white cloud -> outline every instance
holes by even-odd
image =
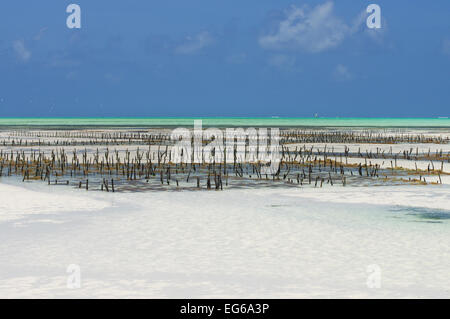
[[[348,69],[345,65],[340,64],[338,65],[337,65],[332,74],[333,78],[337,81],[343,81],[350,80],[352,77],[352,75]]]
[[[42,28],[41,28],[39,32],[32,38],[36,41],[42,40],[41,39],[44,35],[48,29],[48,27],[44,27]]]
[[[341,43],[349,31],[349,27],[333,15],[333,2],[326,2],[311,9],[292,6],[286,13],[286,18],[278,24],[278,29],[274,33],[263,36],[258,41],[263,48],[270,49],[294,49],[312,52],[320,52],[335,47]]]
[[[214,40],[212,36],[209,32],[205,31],[203,31],[192,37],[193,36],[188,36],[183,43],[175,48],[175,52],[179,54],[194,54],[200,51],[214,42]]]
[[[295,65],[296,60],[295,57],[287,55],[281,54],[276,54],[278,55],[271,56],[268,61],[269,65],[282,69],[292,69]]]
[[[31,52],[27,49],[23,40],[17,40],[13,42],[13,47],[14,51],[19,59],[24,62],[28,62],[31,57]]]
[[[337,47],[349,35],[356,32],[358,26],[361,22],[360,19],[356,20],[354,25],[350,26],[334,15],[333,9],[333,2],[327,2],[311,8],[306,6],[299,8],[295,6],[291,6],[285,13],[285,17],[277,26],[276,30],[269,34],[264,35],[259,38],[259,44],[266,49],[279,50],[288,49],[313,53],[320,52]]]

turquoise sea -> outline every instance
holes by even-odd
[[[34,126],[45,127],[49,126],[54,127],[69,127],[74,126],[97,127],[184,127],[193,126],[194,120],[202,120],[203,126],[212,127],[355,127],[418,128],[450,128],[450,118],[288,118],[274,117],[270,118],[220,117],[163,117],[115,118],[111,117],[99,118],[69,118],[59,117],[57,118],[0,118],[0,127],[5,127],[14,126],[19,127]]]

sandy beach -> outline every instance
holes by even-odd
[[[312,311],[355,312],[353,303],[301,299],[450,299],[450,33],[450,1],[419,2],[382,0],[373,2],[325,0],[279,1],[178,1],[3,1],[0,35],[0,299],[118,299],[110,309],[117,315],[121,299],[145,299],[146,314],[164,313],[167,318],[287,318],[305,311],[309,303]],[[125,313],[137,309],[127,301]]]
[[[447,245],[450,239],[449,186],[390,187],[307,190],[259,190],[197,193],[173,192],[121,194],[91,193],[59,188],[47,189],[28,183],[19,186],[2,184],[0,186],[1,200],[0,293],[1,298],[84,297],[125,297],[230,298],[249,297],[274,298],[323,297],[404,298],[409,297],[446,298],[450,296],[448,271],[450,263],[450,256]],[[68,289],[66,268],[71,264],[79,265],[81,270],[81,289]],[[381,288],[371,289],[367,285],[367,267],[374,264],[381,268]]]
[[[281,171],[271,178],[255,174],[256,163],[236,171],[236,165],[229,166],[226,175],[222,166],[212,171],[211,164],[197,165],[197,184],[186,167],[173,165],[167,157],[161,157],[174,146],[157,135],[171,130],[150,129],[148,134],[156,134],[159,142],[149,142],[149,137],[125,130],[30,131],[1,131],[0,224],[0,297],[5,298],[245,298],[449,298],[450,240],[450,180],[448,158],[448,130],[378,130],[368,139],[363,131],[355,131],[365,143],[317,143],[289,141],[284,144]],[[73,265],[79,269],[80,288],[68,287]],[[139,173],[125,173],[136,169],[130,158],[141,161],[146,155],[146,164],[138,167]],[[410,141],[392,144],[376,142],[388,138]],[[104,179],[115,179],[116,191],[112,193]],[[377,287],[369,284],[375,268],[378,281]],[[217,184],[216,173],[226,176],[226,182]],[[300,132],[300,139],[309,138],[310,132]],[[84,183],[89,178],[89,191]],[[214,181],[208,181],[214,172]]]

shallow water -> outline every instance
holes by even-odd
[[[396,207],[390,210],[390,211],[403,214],[405,218],[409,217],[413,217],[415,221],[419,222],[434,223],[442,223],[450,221],[450,210],[438,209],[434,209],[419,207]]]
[[[27,127],[31,126],[50,127],[60,127],[64,129],[78,126],[101,127],[164,127],[193,126],[195,120],[202,120],[204,126],[223,127],[263,127],[267,126],[278,127],[388,127],[395,128],[399,127],[414,128],[450,128],[450,119],[446,118],[282,118],[278,117],[268,118],[217,117],[183,118],[144,118],[139,118],[0,118],[0,127],[17,126]]]

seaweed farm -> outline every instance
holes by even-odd
[[[0,178],[17,180],[26,183],[32,182],[55,187],[70,187],[88,191],[119,192],[154,191],[207,191],[211,190],[222,191],[240,188],[306,188],[408,185],[442,185],[450,174],[450,134],[444,129],[413,130],[401,129],[366,129],[298,128],[280,129],[278,153],[279,163],[275,172],[268,174],[264,168],[271,164],[258,160],[262,147],[252,150],[250,134],[233,145],[233,158],[224,159],[229,146],[211,147],[201,153],[201,160],[184,163],[174,162],[172,150],[177,141],[171,137],[171,130],[166,128],[120,128],[114,129],[85,128],[68,130],[56,129],[38,129],[19,130],[9,129],[0,131]],[[203,147],[208,145],[215,139],[204,137],[202,143]],[[253,151],[256,155],[247,160],[241,160]],[[224,153],[223,157],[216,157],[218,153]]]

